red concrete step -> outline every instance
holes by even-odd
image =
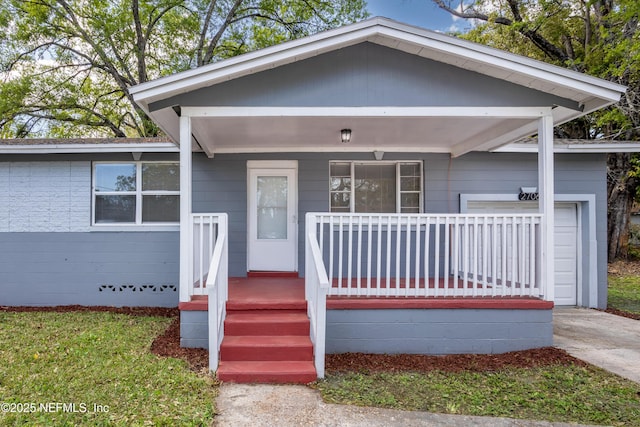
[[[284,298],[277,300],[261,300],[239,299],[228,299],[226,306],[228,312],[233,311],[265,310],[306,310],[307,308],[306,300],[293,297],[290,298]]]
[[[304,384],[317,380],[317,374],[312,361],[292,361],[289,360],[285,361],[221,361],[217,371],[218,380],[225,381],[243,383],[291,383]]]
[[[227,361],[313,361],[313,348],[309,336],[230,336],[226,335],[223,340],[220,351],[220,360]]]
[[[281,335],[287,335],[291,336],[296,335],[309,336],[310,323],[305,311],[274,310],[256,311],[255,310],[238,312],[234,311],[228,312],[225,322],[225,335],[230,336]]]

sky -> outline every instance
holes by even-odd
[[[458,31],[463,32],[467,30],[471,27],[470,23],[462,19],[457,18],[445,11],[437,7],[435,3],[431,0],[367,0],[368,9],[372,17],[377,16],[382,16],[405,23],[422,27],[431,30],[442,32],[447,32]]]

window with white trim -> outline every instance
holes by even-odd
[[[169,223],[174,224],[179,222],[180,205],[179,190],[179,162],[127,162],[117,163],[95,162],[93,166],[93,224],[158,224]]]
[[[422,213],[422,184],[423,180],[422,171],[422,162],[416,161],[381,162],[364,162],[330,161],[330,212],[381,213]]]

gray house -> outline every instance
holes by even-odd
[[[635,145],[553,144],[553,127],[617,102],[626,88],[606,81],[465,41],[381,18],[376,18],[149,82],[131,89],[136,101],[169,137],[165,140],[8,141],[0,147],[0,287],[0,305],[179,305],[181,309],[183,345],[210,348],[211,366],[223,380],[305,381],[323,375],[325,352],[495,353],[552,345],[552,306],[606,307],[606,152],[636,150]],[[285,325],[295,309],[301,312],[302,333]],[[278,377],[274,371],[294,368],[304,365],[306,374]],[[274,326],[270,332],[241,332],[249,324]],[[264,377],[241,374],[271,368]],[[516,143],[534,134],[537,145]],[[252,314],[242,298],[256,302]],[[258,336],[252,350],[245,336]]]

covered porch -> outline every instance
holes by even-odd
[[[309,363],[313,364],[314,374],[323,377],[325,352],[363,351],[367,352],[468,353],[495,353],[551,345],[550,325],[553,292],[543,279],[541,214],[503,214],[481,215],[447,214],[359,214],[307,213],[304,238],[306,243],[304,277],[284,272],[249,272],[246,278],[228,277],[228,219],[226,214],[191,214],[192,252],[185,298],[180,307],[182,311],[199,311],[206,315],[207,342],[210,352],[212,370],[218,369],[222,378],[241,381],[290,381],[294,378],[309,378]],[[262,335],[261,329],[274,318],[304,315],[308,325],[303,333],[312,349],[312,353],[293,356],[304,360],[288,360],[293,351],[288,346],[301,347],[300,338],[281,337],[259,338],[250,355],[225,352],[225,335],[234,334],[228,315],[234,320],[243,315],[256,324],[253,334]],[[280,377],[270,369],[282,369],[282,364],[303,369]],[[285,323],[267,333],[289,330]],[[261,364],[243,359],[267,357]],[[241,374],[248,369],[256,376]],[[270,346],[274,339],[277,344],[274,350]],[[238,356],[239,361],[224,360]],[[397,330],[403,323],[405,332]]]
[[[230,277],[267,270],[297,274],[304,278],[304,294],[316,374],[323,377],[325,351],[349,351],[348,342],[360,342],[369,350],[397,348],[395,324],[405,324],[405,330],[420,330],[411,341],[415,351],[493,352],[515,349],[495,342],[514,342],[540,320],[547,341],[533,338],[526,345],[538,346],[551,340],[549,311],[554,302],[554,126],[616,102],[624,87],[447,36],[380,18],[376,18],[140,85],[132,90],[135,100],[180,146],[180,300],[183,305],[207,296],[207,326],[212,370],[216,370],[227,317]],[[455,199],[463,192],[504,192],[503,181],[518,188],[521,171],[516,169],[492,181],[493,169],[469,175],[460,190],[450,192],[452,160],[491,152],[532,134],[538,139],[534,166],[525,180],[538,204],[532,213],[463,214]],[[355,163],[373,167],[388,162],[395,171],[389,189],[393,201],[383,208],[365,209],[355,203]],[[339,161],[351,168],[342,181],[350,184],[342,204],[334,204],[332,165]],[[416,163],[418,189],[403,193],[402,164]],[[260,218],[261,181],[280,199],[269,206],[269,215]],[[428,326],[444,320],[445,327],[436,341],[430,341]],[[545,314],[522,319],[519,310],[529,303]],[[234,192],[208,193],[214,176],[218,186],[237,185]],[[481,332],[471,327],[484,317],[496,321]],[[381,319],[388,336],[377,339],[373,328]],[[450,166],[438,170],[437,183],[425,176],[443,163]],[[510,165],[508,156],[495,163],[496,173]],[[474,333],[487,338],[488,346],[474,342]],[[475,186],[479,176],[488,184],[489,189]],[[370,304],[392,304],[372,312]],[[270,214],[265,234],[257,231]],[[303,184],[310,195],[300,202]],[[464,318],[464,322],[449,326],[455,318]],[[407,210],[402,200],[414,200]],[[329,324],[349,325],[335,330]],[[265,255],[255,263],[254,253]]]
[[[286,366],[295,366],[309,355],[298,338],[287,348],[280,338],[257,338],[285,346],[266,351],[258,345],[244,345],[249,354],[224,350],[238,337],[227,338],[229,327],[227,321],[231,309],[227,299],[234,285],[229,282],[229,217],[225,214],[193,212],[193,155],[194,141],[210,159],[236,153],[265,152],[273,159],[280,152],[324,152],[373,153],[377,159],[392,152],[399,158],[404,153],[447,153],[451,159],[473,151],[490,151],[516,135],[535,132],[538,140],[536,193],[538,213],[463,214],[449,211],[427,211],[422,208],[416,213],[309,212],[288,198],[287,224],[289,237],[296,235],[299,248],[284,255],[279,246],[257,246],[259,239],[251,224],[255,224],[256,175],[250,170],[254,160],[247,161],[247,253],[268,253],[277,258],[292,258],[294,267],[284,268],[304,277],[305,312],[309,322],[309,338],[315,376],[324,377],[324,356],[327,351],[388,351],[392,348],[408,352],[450,353],[503,352],[551,344],[551,310],[554,298],[554,208],[553,109],[549,107],[333,107],[311,108],[251,107],[182,107],[179,119],[181,158],[181,301],[186,304],[196,295],[207,295],[209,367],[225,379],[248,381],[241,372],[256,372],[275,364],[273,359],[283,358]],[[298,176],[277,168],[288,160],[260,169],[266,176],[285,176],[295,184]],[[346,144],[339,140],[340,129],[351,129],[353,138]],[[398,323],[421,331],[407,335],[397,330]],[[243,364],[227,377],[228,361]],[[403,130],[401,142],[392,144],[383,141],[395,141],[399,128]],[[264,381],[276,381],[276,376],[267,372]],[[259,270],[284,270],[268,264]],[[252,273],[252,262],[247,254],[247,272]],[[398,336],[413,346],[399,345]],[[225,133],[232,128],[240,130],[237,135]],[[424,139],[424,134],[435,134],[437,138]],[[429,192],[428,182],[424,181],[423,192]],[[289,196],[298,190],[288,186]],[[305,143],[295,143],[304,136]]]

